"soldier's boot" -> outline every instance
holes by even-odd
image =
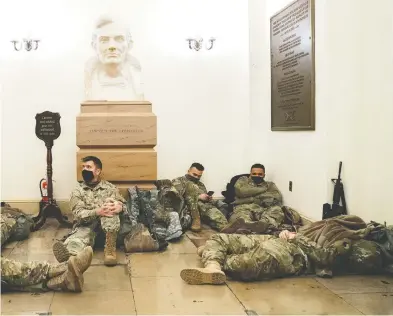
[[[63,262],[61,263],[60,263],[50,267],[48,273],[48,278],[52,278],[62,274],[67,271],[68,267],[68,263],[67,262]]]
[[[63,273],[48,280],[46,284],[46,287],[52,290],[80,292],[82,291],[84,281],[83,276],[78,266],[75,255],[68,260],[67,270]]]
[[[75,256],[74,256],[79,270],[82,274],[87,270],[91,263],[93,255],[93,251],[92,247],[88,246]],[[50,268],[48,272],[48,277],[51,278],[63,274],[68,268],[68,262],[65,262],[58,264],[50,267]]]
[[[199,257],[202,257],[203,252],[205,248],[205,245],[201,246],[197,248],[197,253]]]
[[[237,233],[238,229],[240,231],[239,232],[243,233],[248,231],[258,233],[264,233],[269,228],[269,224],[263,221],[254,221],[256,222],[247,221],[243,218],[239,218],[234,221],[230,223],[225,227],[221,230],[221,233],[228,233],[226,234]]]
[[[63,242],[59,241],[58,241],[53,244],[52,248],[54,255],[58,262],[64,262],[68,261],[71,255],[66,247]]]
[[[201,223],[200,214],[198,209],[194,210],[191,213],[192,220],[191,231],[196,232],[200,232],[201,230]]]
[[[226,280],[226,275],[221,269],[221,267],[219,263],[215,261],[210,261],[205,264],[205,268],[195,268],[183,269],[180,274],[181,278],[187,283],[193,285],[211,284],[215,285],[224,284]]]
[[[104,264],[107,266],[114,266],[117,264],[116,247],[117,232],[106,232],[106,239],[104,251]]]
[[[87,246],[80,252],[75,256],[74,256],[78,267],[82,274],[90,267],[92,261],[93,255],[93,250],[91,246]]]

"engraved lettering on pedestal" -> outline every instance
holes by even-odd
[[[132,134],[139,133],[143,133],[143,130],[141,129],[90,129],[89,132],[92,133],[128,133]]]
[[[307,129],[314,129],[314,79],[312,29],[312,14],[311,10],[312,0],[299,0],[286,8],[276,15],[271,20],[271,69],[272,75],[271,90],[271,98],[272,130]],[[297,114],[295,118],[295,111]]]

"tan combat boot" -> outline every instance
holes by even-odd
[[[215,285],[224,284],[226,280],[225,272],[221,271],[221,267],[219,263],[215,261],[211,261],[205,264],[205,268],[197,268],[183,269],[180,274],[181,278],[187,283],[193,285],[211,284]]]
[[[49,276],[50,278],[46,285],[50,289],[55,290],[59,290],[77,292],[81,292],[83,288],[84,279],[82,274],[87,270],[91,263],[93,255],[93,251],[91,247],[87,247],[75,256],[70,257],[67,263],[61,264],[54,267],[49,270]]]
[[[199,257],[202,257],[203,252],[205,248],[205,245],[201,246],[197,248],[197,253]]]
[[[67,271],[68,267],[68,262],[63,262],[59,264],[57,264],[55,265],[50,267],[48,273],[48,278],[50,279],[60,275]]]
[[[80,292],[82,291],[84,281],[82,273],[78,269],[75,256],[72,256],[68,262],[68,267],[67,271],[62,274],[50,279],[46,285],[48,289],[54,290]]]
[[[116,249],[116,245],[117,233],[113,232],[106,232],[106,239],[104,251],[104,264],[108,266],[114,266],[117,264]]]
[[[201,230],[201,223],[200,214],[198,208],[197,209],[192,211],[191,213],[192,221],[191,231],[196,232],[202,231]]]
[[[54,255],[58,262],[67,262],[71,255],[66,247],[63,242],[59,241],[58,241],[54,243],[52,248]]]

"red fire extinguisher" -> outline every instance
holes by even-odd
[[[43,202],[48,202],[48,197],[47,184],[47,180],[46,178],[42,178],[40,182],[40,190],[42,199],[40,200]]]

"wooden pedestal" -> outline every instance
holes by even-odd
[[[157,154],[154,148],[157,143],[157,119],[152,110],[151,102],[143,101],[114,102],[106,101],[89,101],[81,104],[81,112],[76,119],[76,143],[79,148],[77,152],[77,180],[81,182],[81,159],[89,155],[96,156],[102,161],[103,167],[102,177],[118,186],[123,195],[127,195],[126,188],[136,184],[142,188],[154,188],[153,182],[157,179]]]

